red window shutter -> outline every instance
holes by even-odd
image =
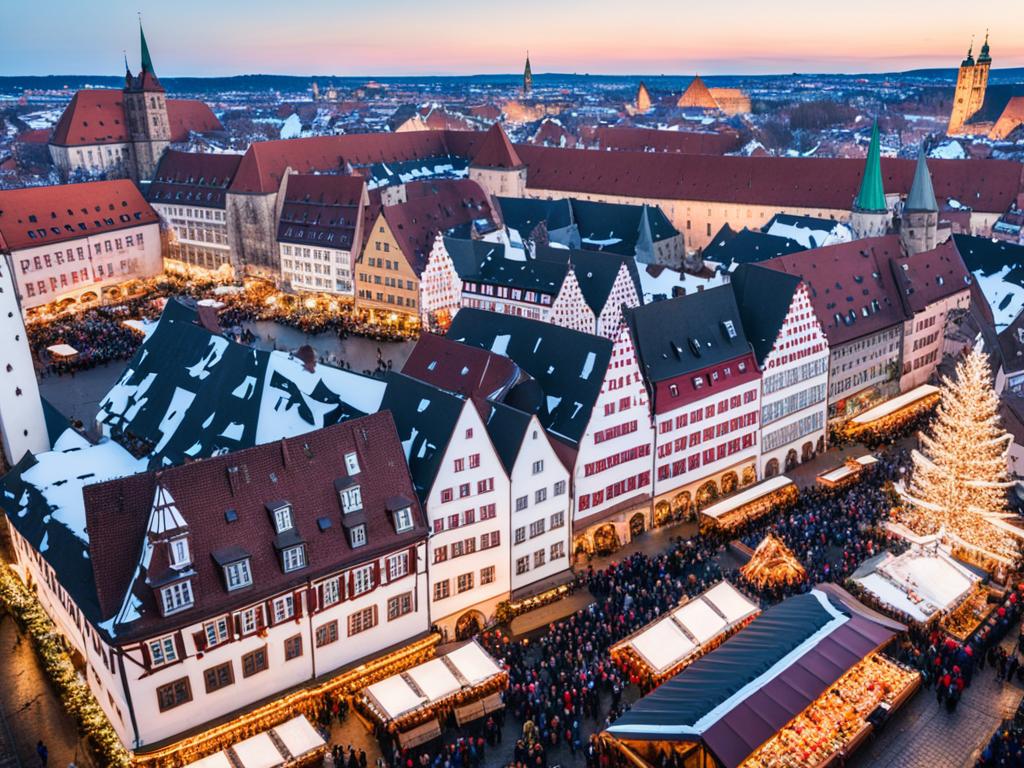
[[[187,656],[182,632],[176,632],[174,635],[175,644],[178,658],[184,660]]]
[[[267,613],[267,604],[262,604],[257,608],[256,615],[256,619],[257,629],[264,629],[267,625],[266,619]]]
[[[322,584],[309,589],[308,594],[308,600],[309,612],[311,615],[319,610],[320,606],[324,604],[323,595],[323,585]]]
[[[410,573],[417,573],[417,553],[418,551],[416,546],[412,546],[409,550],[409,567]]]
[[[346,599],[351,598],[354,592],[354,571],[350,571],[348,574],[348,587],[346,593]]]
[[[381,568],[379,559],[374,561],[373,568],[373,588],[375,588],[381,584]]]
[[[373,621],[371,625],[376,626],[378,622],[378,606],[376,603],[372,606],[373,616]]]
[[[303,616],[303,602],[302,600],[303,592],[308,590],[296,590],[293,596],[295,612],[295,618],[299,618]]]
[[[241,636],[242,632],[241,615],[236,613],[233,618],[234,620],[234,629],[236,638]]]
[[[144,666],[148,669],[152,667],[152,661],[148,642],[142,642],[141,647],[142,654]]]
[[[388,567],[381,568],[378,561],[376,565],[377,572],[379,575],[379,579],[376,579],[380,585],[384,585],[390,581],[390,573]],[[384,561],[387,563],[387,559]]]
[[[207,639],[205,632],[201,631],[193,632],[193,641],[198,652],[202,652],[206,649]]]

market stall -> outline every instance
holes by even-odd
[[[415,747],[440,735],[442,725],[450,714],[454,716],[459,726],[502,708],[501,692],[507,685],[507,675],[475,640],[455,650],[374,684],[363,690],[356,701],[357,707],[374,722],[394,733],[403,747]]]
[[[75,357],[79,354],[78,350],[70,345],[65,343],[61,343],[47,346],[47,351],[53,358],[61,360],[69,360]]]
[[[748,624],[760,611],[758,605],[726,581],[722,581],[679,607],[655,620],[612,647],[610,652],[613,660],[624,669],[652,679],[655,684],[659,684],[717,646]]]
[[[929,384],[924,384],[891,399],[852,418],[843,428],[843,434],[847,439],[858,440],[879,435],[891,434],[897,432],[918,417],[932,410],[940,400],[939,388]]]
[[[758,518],[778,508],[791,505],[796,501],[798,494],[797,486],[786,475],[778,475],[741,491],[700,510],[700,530],[705,534],[714,531],[729,531],[744,523]]]
[[[817,482],[824,487],[835,488],[847,485],[857,480],[864,471],[873,467],[879,461],[872,455],[868,454],[857,458],[849,458],[840,466],[824,472],[817,476]]]
[[[186,768],[297,768],[321,764],[326,750],[326,742],[305,717],[299,715],[267,731],[262,732],[190,764]]]
[[[807,576],[805,568],[796,557],[776,535],[769,533],[758,545],[748,562],[740,568],[740,574],[745,580],[759,589],[802,582]]]
[[[959,613],[960,606],[975,602],[972,598],[978,591],[981,579],[979,575],[953,558],[948,549],[941,545],[936,535],[926,540],[912,545],[910,549],[898,556],[885,552],[867,561],[851,575],[851,579],[866,601],[902,621],[921,625],[928,624]]]
[[[757,768],[821,766],[850,755],[874,727],[905,702],[920,685],[920,675],[878,653],[905,626],[881,618],[876,619],[854,601],[815,589],[769,608],[743,630],[638,701],[600,735],[623,765],[656,766],[676,759],[679,764],[704,768]]]

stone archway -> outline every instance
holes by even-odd
[[[756,471],[754,465],[749,465],[743,469],[741,477],[741,485],[746,486],[756,482]]]
[[[673,512],[679,517],[687,517],[690,515],[692,506],[692,497],[690,491],[682,491],[673,498],[672,503]]]
[[[646,522],[644,514],[639,512],[631,516],[629,523],[630,538],[631,540],[636,538],[644,533],[646,526]]]
[[[729,494],[736,490],[739,484],[739,479],[735,470],[724,473],[721,479],[721,489],[723,495]]]
[[[801,451],[801,463],[806,462],[812,459],[814,455],[814,451],[813,444],[809,441],[803,444]]]
[[[88,291],[79,296],[79,303],[83,304],[87,304],[95,301],[100,297],[93,291]]]
[[[594,551],[598,554],[608,554],[616,549],[621,545],[614,524],[607,523],[598,527],[593,534],[593,539]]]
[[[696,504],[698,508],[702,508],[708,504],[715,501],[719,495],[718,487],[714,480],[709,480],[698,488],[696,495]]]
[[[796,467],[798,463],[798,456],[795,449],[791,449],[786,453],[785,464],[785,468],[787,472]]]
[[[483,628],[485,624],[485,618],[481,612],[477,610],[469,610],[458,618],[455,627],[455,638],[460,641],[470,639],[479,633]]]
[[[766,463],[764,474],[766,478],[776,477],[779,473],[779,462],[777,458],[772,458]]]
[[[657,527],[664,525],[671,521],[672,509],[669,501],[663,499],[655,504],[654,515],[654,525]]]

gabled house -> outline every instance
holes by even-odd
[[[425,523],[390,415],[381,413],[281,441],[156,472],[145,471],[141,462],[111,440],[91,445],[69,429],[50,452],[25,458],[4,480],[0,503],[7,514],[19,575],[36,585],[42,604],[69,642],[86,660],[86,680],[122,742],[133,750],[173,738],[216,719],[238,714],[266,698],[425,634],[429,628],[426,593]]]
[[[465,639],[473,635],[494,617],[497,605],[510,597],[509,514],[510,482],[481,417],[472,400],[398,373],[390,373],[381,408],[392,412],[417,495],[426,515],[430,536],[428,543],[430,620],[448,639]]]
[[[733,292],[727,285],[656,303],[628,311],[626,320],[649,394],[653,419],[655,525],[687,514],[738,488],[757,481],[760,376],[750,344],[747,339]]]
[[[808,286],[798,277],[752,264],[740,264],[732,274],[731,284],[746,335],[754,352],[756,362],[761,372],[761,408],[759,438],[759,477],[768,478],[789,470],[824,450],[826,440],[827,396],[829,357],[827,339],[811,303]]]
[[[651,448],[653,440],[647,396],[628,331],[621,330],[614,341],[539,321],[466,308],[457,315],[446,337],[510,358],[529,377],[510,389],[502,402],[535,416],[552,439],[552,446],[572,472],[571,489],[573,504],[573,552],[611,549],[647,529],[651,489]]]

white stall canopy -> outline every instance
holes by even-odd
[[[189,764],[186,768],[282,768],[323,747],[326,742],[305,717],[300,715],[273,728],[237,743],[226,749]]]

